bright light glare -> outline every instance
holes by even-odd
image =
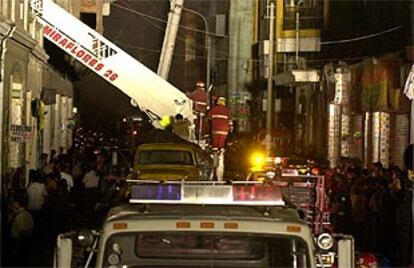
[[[254,169],[257,170],[261,169],[265,163],[265,158],[264,154],[257,152],[251,156],[251,164],[252,164]]]
[[[275,159],[275,163],[278,164],[280,164],[282,162],[282,158],[280,157],[276,157]]]

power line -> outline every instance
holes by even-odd
[[[380,32],[367,35],[349,39],[338,40],[326,41],[321,42],[321,45],[330,45],[347,43],[352,42],[359,41],[375,37],[391,32],[398,30],[404,27],[402,26],[404,25],[400,25],[387,30],[385,30]],[[113,5],[119,8],[136,14],[142,16],[161,22],[165,24],[167,23],[167,21],[163,19],[146,14],[138,11],[134,9],[128,8],[118,4],[115,3],[111,5]],[[231,39],[231,37],[227,35],[218,35],[212,32],[208,32],[204,30],[196,29],[198,28],[189,27],[181,25],[178,25],[178,27],[188,30],[202,33],[224,38]]]
[[[152,19],[165,24],[167,23],[167,21],[138,11],[134,9],[131,7],[127,7],[117,4],[112,4],[114,5],[129,12],[131,12],[144,17],[142,18],[154,27],[160,30],[165,31],[165,29],[151,22],[149,19]],[[212,34],[212,35],[219,36],[210,32],[199,30],[195,28],[180,25],[178,26],[184,29],[188,29],[197,32]],[[215,49],[211,49],[211,51],[218,54],[222,54],[224,56],[228,56],[228,53],[225,51],[223,51]],[[206,49],[208,48],[204,45],[190,44],[193,48],[199,48]],[[186,43],[186,40],[179,36],[177,36],[177,39],[182,42]]]
[[[403,28],[403,24],[377,33],[375,33],[366,35],[358,37],[347,39],[327,41],[323,41],[319,44],[324,45],[328,45],[343,44],[358,41],[364,40],[372,38],[386,34]],[[145,20],[156,28],[163,31],[165,29],[149,21],[150,20],[154,20],[166,24],[167,21],[158,17],[146,14],[136,10],[130,7],[127,7],[114,3],[112,5],[124,10],[131,12],[137,15],[144,17]],[[191,27],[184,26],[182,25],[178,25],[180,28],[192,31],[211,35],[219,37],[223,37],[229,39],[233,39],[227,35],[218,35],[214,33],[201,30]],[[364,58],[368,56],[361,56],[357,57],[340,58],[342,59],[335,58],[315,60],[307,60],[307,62],[313,62],[311,63],[320,62],[324,62],[338,60],[358,60]],[[254,59],[247,57],[231,57],[223,58],[213,57],[218,60],[239,59],[262,63],[266,61],[260,60]],[[127,44],[122,45],[132,48],[143,50],[160,53],[160,50],[146,48]],[[228,52],[217,50],[212,50],[216,53],[221,53],[225,56],[229,56]],[[193,45],[193,47],[206,49],[205,45],[198,45]],[[177,39],[183,42],[186,42],[186,40],[178,36]],[[184,54],[174,53],[174,55],[185,56]],[[205,57],[195,56],[198,58],[207,58]]]
[[[161,53],[161,50],[157,49],[153,49],[139,46],[131,45],[133,44],[128,44],[120,42],[116,42],[116,44],[133,49],[141,50],[156,53]],[[220,61],[226,60],[230,59],[228,57],[224,58],[214,57],[213,58]],[[178,53],[174,52],[174,56],[186,57],[185,56],[187,55],[180,53]],[[204,56],[200,56],[196,55],[195,57],[201,59],[205,59],[208,57]],[[239,57],[239,59],[249,59],[253,60],[255,59],[247,58],[243,58]]]
[[[161,22],[165,24],[167,23],[167,21],[163,19],[150,15],[143,13],[134,9],[130,8],[114,3],[112,5],[119,8],[136,14],[156,21]],[[210,35],[217,36],[215,37],[229,38],[229,36],[227,35],[219,35],[215,33],[212,32],[208,32],[204,30],[201,30],[196,28],[185,26],[178,24],[178,27],[188,30],[196,32],[198,32]]]
[[[325,45],[342,44],[347,43],[364,40],[376,37],[384,34],[398,30],[404,27],[402,26],[404,25],[400,25],[387,30],[385,30],[380,32],[362,36],[349,39],[338,40],[332,41],[325,41],[321,42],[321,45]]]

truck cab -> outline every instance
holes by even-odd
[[[307,223],[301,219],[297,211],[284,205],[281,192],[274,186],[259,184],[234,183],[229,185],[216,182],[208,184],[187,182],[183,183],[150,183],[140,184],[132,187],[130,204],[113,208],[106,217],[101,231],[86,233],[71,233],[59,236],[55,256],[55,267],[70,267],[75,265],[103,267],[293,267],[330,267],[321,265],[321,248],[333,247],[334,241],[326,235],[315,238]],[[343,239],[336,241],[340,262],[338,267],[352,267],[352,240]],[[74,245],[83,245],[85,259],[83,263],[75,262],[74,253],[80,251],[74,249]]]
[[[190,143],[150,143],[140,145],[137,150],[134,158],[133,175],[134,179],[143,180],[154,180],[167,181],[186,180],[190,181],[201,180],[211,180],[213,175],[213,161],[210,155],[194,144]]]

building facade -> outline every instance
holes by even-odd
[[[276,16],[274,22],[274,69],[272,85],[273,95],[272,128],[276,142],[280,135],[279,126],[289,131],[291,141],[290,154],[294,152],[311,157],[328,157],[333,167],[338,163],[341,157],[361,159],[367,166],[373,162],[381,162],[386,166],[396,164],[402,167],[402,152],[409,142],[409,135],[413,133],[413,121],[410,117],[410,109],[402,90],[412,62],[412,38],[413,24],[412,1],[383,2],[352,1],[348,3],[333,1],[309,1],[257,0],[255,8],[255,43],[252,47],[253,62],[252,101],[251,109],[253,129],[265,128],[266,109],[267,103],[266,97],[269,63],[269,19],[270,3],[274,4]],[[316,74],[314,79],[307,81],[301,81],[297,71],[306,71],[309,78]],[[387,20],[379,20],[385,16],[390,18]],[[373,38],[370,33],[377,33]]]
[[[71,147],[72,137],[71,123],[73,103],[74,89],[71,79],[65,74],[57,70],[48,62],[49,56],[45,49],[41,26],[31,12],[28,0],[5,0],[0,2],[0,42],[1,46],[0,61],[0,107],[2,112],[0,116],[0,161],[1,165],[0,172],[6,184],[14,172],[21,168],[24,172],[26,178],[17,183],[22,187],[28,184],[27,175],[29,170],[38,168],[38,160],[41,153],[50,153],[51,148],[62,153]],[[80,17],[80,1],[56,1],[63,7],[76,16]]]

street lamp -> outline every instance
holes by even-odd
[[[211,49],[210,44],[211,42],[209,34],[209,29],[207,20],[204,15],[199,12],[195,11],[196,10],[189,9],[183,6],[182,9],[198,16],[202,19],[204,23],[205,33],[205,38],[207,54],[207,61],[206,66],[207,64],[206,70],[206,85],[205,89],[208,90],[210,86],[210,69],[211,61],[210,57],[211,53]]]

